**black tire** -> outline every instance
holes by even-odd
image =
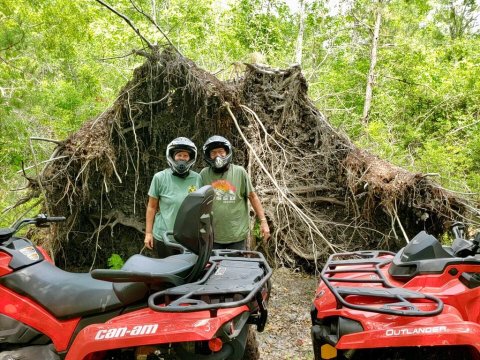
[[[314,360],[321,360],[321,352],[320,347],[321,345],[318,340],[314,339],[313,340],[313,346],[314,356]]]
[[[247,337],[246,338],[245,348],[244,355],[243,354],[242,360],[259,360],[260,358],[259,345],[256,336],[256,332],[252,325],[248,325]]]
[[[271,279],[272,278],[268,279],[266,284],[267,286],[267,292],[266,303],[268,304],[269,299],[270,299],[272,288],[272,283]]]

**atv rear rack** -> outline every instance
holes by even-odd
[[[268,287],[267,282],[271,276],[272,271],[262,254],[257,252],[227,250],[229,251],[214,251],[214,255],[210,259],[210,266],[203,278],[198,281],[167,289],[151,295],[148,301],[149,307],[153,310],[161,312],[176,312],[180,313],[206,310],[210,311],[212,317],[216,316],[218,309],[232,308],[247,305],[252,309],[258,308],[260,315],[257,325],[262,329],[267,317],[267,310],[262,291]]]
[[[345,307],[356,310],[403,316],[435,316],[443,311],[443,301],[433,296],[395,286],[389,283],[381,268],[391,263],[394,253],[386,251],[358,251],[356,252],[332,254],[327,261],[320,275],[321,279],[336,298],[338,308]],[[359,296],[366,297],[367,301],[376,302],[378,306],[372,305],[357,304],[352,302],[350,296]],[[418,303],[428,303],[436,305],[433,310],[422,310],[413,303],[416,299]],[[340,283],[363,283],[378,284],[378,286],[361,287],[341,286]],[[339,275],[354,274],[360,277],[355,278]],[[392,300],[380,304],[388,299]],[[360,275],[365,273],[365,278]]]

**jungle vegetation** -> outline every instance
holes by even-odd
[[[285,68],[298,62],[308,83],[308,95],[333,126],[346,133],[357,146],[410,171],[432,174],[446,188],[465,194],[479,194],[480,188],[480,6],[479,0],[298,0],[112,0],[107,2],[132,20],[145,37],[162,46],[171,43],[184,55],[220,79],[229,79],[242,70],[242,63],[264,63],[272,67]],[[145,46],[132,28],[96,1],[90,0],[0,0],[0,211],[7,209],[17,201],[25,184],[25,176],[39,170],[33,165],[48,159],[57,140],[62,140],[79,129],[84,122],[96,116],[113,104],[118,93],[144,59],[134,54]],[[27,211],[36,212],[35,203],[0,212],[0,225],[6,226]],[[166,36],[165,38],[141,13],[149,14]]]

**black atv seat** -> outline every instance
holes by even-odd
[[[92,270],[92,278],[120,283],[133,281],[140,282],[153,283],[152,279],[176,286],[195,281],[205,268],[211,254],[213,243],[213,234],[211,213],[214,194],[213,188],[208,185],[189,193],[180,206],[175,221],[173,231],[164,234],[172,234],[177,244],[184,252],[185,257],[189,251],[189,258],[192,263],[192,267],[183,269],[183,265],[179,264],[175,267],[169,266],[158,273],[152,272],[157,260],[136,255],[129,259],[120,270],[104,269]],[[167,246],[171,246],[168,238],[163,238]]]
[[[89,273],[72,273],[64,271],[45,260],[31,266],[26,267],[1,278],[0,283],[12,290],[37,302],[58,318],[64,319],[100,313],[118,309],[146,298],[149,287],[143,282],[133,282],[133,277],[129,282],[115,283],[93,279]],[[163,259],[154,259],[139,255],[132,256],[125,264],[123,269],[134,270],[138,274],[150,278],[152,282],[164,282],[170,278],[175,279],[176,276],[184,276],[190,272],[198,258],[193,254],[180,254]]]

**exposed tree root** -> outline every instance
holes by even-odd
[[[68,216],[68,223],[58,229],[55,251],[63,254],[65,267],[106,266],[106,259],[114,252],[126,257],[142,249],[144,214],[150,182],[154,173],[166,167],[165,148],[172,139],[179,136],[188,136],[200,147],[210,135],[219,134],[229,138],[234,146],[234,159],[251,173],[255,188],[264,205],[273,236],[268,246],[253,242],[253,246],[264,250],[272,263],[315,266],[333,251],[373,248],[397,248],[422,228],[436,235],[443,232],[452,219],[472,219],[478,215],[477,203],[442,188],[425,175],[411,173],[356,148],[346,136],[335,129],[307,97],[307,84],[299,67],[280,70],[248,63],[243,77],[222,82],[170,48],[159,54],[152,50],[144,64],[135,70],[132,80],[125,85],[113,106],[88,123],[58,146],[53,157],[45,163],[40,178],[31,182],[34,190],[41,182],[51,214]],[[80,260],[77,254],[78,249],[85,249]]]

